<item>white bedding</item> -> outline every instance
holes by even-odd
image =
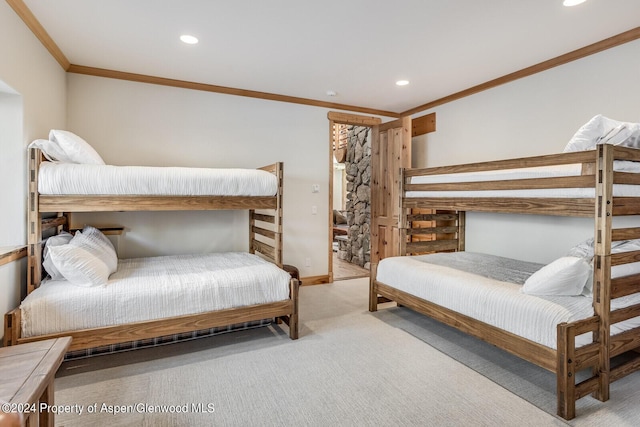
[[[554,349],[557,345],[556,334],[556,326],[560,323],[583,319],[593,315],[592,298],[583,296],[537,296],[527,295],[520,292],[522,285],[500,281],[448,267],[425,262],[427,255],[394,257],[386,258],[379,263],[377,271],[377,280],[387,285],[460,313]],[[640,326],[640,317],[628,321],[611,325],[611,335]],[[636,294],[612,300],[611,305],[613,309],[640,302],[640,295]],[[576,346],[581,346],[592,342],[590,333],[576,337]]]
[[[567,176],[580,176],[582,168],[580,164],[561,165],[492,171],[418,176],[410,178],[412,184],[456,183],[465,182],[498,181],[520,179],[545,178],[553,178]],[[469,191],[408,191],[405,196],[409,198],[428,197],[546,197],[569,198],[594,198],[594,188],[559,188],[557,189],[506,190]],[[614,185],[614,196],[621,197],[635,197],[640,196],[640,186],[618,184]],[[614,161],[614,170],[622,172],[640,173],[640,164],[636,162],[624,161]]]
[[[264,170],[244,169],[219,169],[180,167],[116,166],[107,165],[43,162],[39,168],[38,187],[40,194],[53,195],[173,195],[196,196],[206,195],[215,196],[274,196],[277,192],[278,185],[277,176]]]
[[[153,257],[119,260],[117,271],[111,275],[106,286],[88,287],[76,287],[65,280],[44,280],[40,287],[28,295],[21,305],[22,336],[27,337],[51,333],[136,322],[285,300],[289,298],[290,275],[273,264],[249,253],[218,253]]]

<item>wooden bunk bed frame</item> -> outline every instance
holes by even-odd
[[[283,163],[277,163],[260,168],[276,175],[278,182],[277,194],[269,197],[227,196],[56,196],[38,194],[38,172],[41,162],[45,160],[39,149],[31,148],[29,154],[27,277],[27,293],[31,292],[39,286],[42,278],[42,265],[43,233],[56,234],[64,229],[69,230],[70,225],[69,214],[74,212],[122,211],[217,210],[226,209],[249,210],[249,253],[258,253],[283,269],[282,248]],[[290,339],[298,339],[298,280],[292,277],[290,284],[290,294],[287,300],[276,302],[120,325],[52,334],[26,338],[21,337],[21,326],[20,309],[16,308],[5,315],[4,346],[67,336],[73,337],[69,351],[82,350],[108,345],[178,334],[272,318],[278,323],[285,322],[288,326]],[[43,214],[54,215],[45,218]]]
[[[601,144],[595,150],[455,166],[403,170],[401,174],[400,255],[464,250],[465,211],[535,214],[594,218],[594,270],[593,301],[594,315],[586,319],[557,325],[557,351],[391,287],[376,280],[377,264],[372,266],[369,305],[370,311],[376,311],[379,303],[393,301],[474,336],[555,373],[557,377],[557,414],[567,420],[575,417],[576,401],[589,394],[602,401],[608,400],[610,383],[640,369],[640,327],[611,336],[609,325],[640,316],[640,304],[613,311],[609,305],[612,299],[640,292],[640,273],[611,280],[611,266],[640,261],[640,251],[611,254],[611,241],[640,238],[640,227],[612,229],[612,217],[627,215],[640,215],[640,197],[613,197],[613,184],[640,185],[640,174],[613,171],[613,160],[640,161],[640,150]],[[582,176],[438,184],[410,184],[413,176],[483,171],[582,163]],[[406,191],[541,189],[547,188],[595,188],[595,198],[437,198],[407,198]],[[593,332],[594,343],[576,348],[575,337],[588,332]],[[629,361],[612,368],[610,359],[624,353],[629,353]],[[590,378],[576,383],[576,372],[591,368]],[[429,240],[418,241],[427,235]],[[427,208],[431,213],[420,213]]]

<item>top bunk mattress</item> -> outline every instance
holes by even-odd
[[[410,179],[410,184],[431,184],[500,181],[523,179],[552,178],[580,176],[582,172],[582,166],[578,164],[561,165],[490,171],[415,176]],[[594,187],[588,188],[562,188],[540,189],[452,191],[407,191],[405,197],[409,198],[484,197],[510,197],[533,198],[537,197],[578,198],[593,198],[595,193]],[[614,197],[640,197],[640,186],[635,185],[618,184],[614,186]],[[640,173],[640,163],[620,160],[615,160],[613,169],[618,172]]]
[[[121,195],[196,196],[274,196],[278,190],[278,178],[273,174],[264,170],[252,169],[217,168],[167,167],[128,166],[43,162],[40,166],[38,176],[38,190],[40,194],[49,195]]]
[[[569,322],[587,318],[593,315],[593,298],[585,296],[535,296],[522,293],[521,288],[528,277],[544,265],[485,254],[466,252],[455,252],[413,256],[388,257],[379,262],[376,280],[392,287],[527,339],[553,349],[557,346],[557,324],[564,322]],[[640,317],[611,325],[611,335],[640,326]],[[640,302],[640,293],[612,300],[611,305],[612,310]],[[576,336],[576,347],[592,343],[591,333]]]
[[[150,257],[119,260],[117,271],[110,276],[107,284],[103,286],[89,287],[76,286],[65,280],[45,279],[42,284],[25,298],[21,305],[21,320],[22,336],[27,337],[83,329],[102,327],[164,318],[287,300],[289,296],[291,276],[285,271],[256,255],[239,252]]]

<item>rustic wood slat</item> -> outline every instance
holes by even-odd
[[[426,241],[406,242],[406,253],[414,254],[419,253],[436,252],[443,251],[456,250],[458,246],[458,240],[433,240],[431,241]]]
[[[637,173],[617,172],[613,172],[613,179],[615,184],[619,184],[636,185],[640,184],[640,175]]]
[[[216,210],[273,209],[277,207],[276,197],[216,196],[178,196],[172,197],[160,196],[60,196],[40,195],[40,212],[91,212],[144,211],[173,211],[196,210]]]
[[[67,225],[69,219],[65,216],[56,216],[58,217],[50,218],[46,218],[41,220],[41,227],[42,231],[49,230],[53,228],[58,228],[56,227]]]
[[[640,274],[635,274],[633,275],[625,276],[617,278],[611,279],[611,298],[614,299],[640,292]]]
[[[255,226],[253,226],[252,229],[253,232],[271,239],[275,239],[276,238],[276,234],[273,230],[269,230]]]
[[[636,239],[640,238],[640,227],[632,227],[630,228],[621,228],[612,230],[612,240],[614,241],[627,240]]]
[[[494,161],[473,163],[435,167],[410,169],[405,172],[405,177],[451,174],[471,172],[479,172],[512,169],[518,169],[543,166],[571,164],[577,164],[593,162],[595,155],[594,150],[589,151],[555,154]]]
[[[457,226],[447,226],[445,227],[430,227],[416,228],[406,229],[406,234],[411,236],[423,234],[446,233],[455,233],[459,230]]]
[[[630,263],[639,262],[640,260],[640,250],[638,251],[632,251],[616,253],[611,254],[611,265],[614,266]]]
[[[627,320],[636,317],[640,316],[640,303],[629,306],[611,311],[610,320],[611,324],[613,324]]]
[[[275,216],[273,215],[264,214],[256,213],[252,213],[253,218],[257,221],[267,222],[270,223],[274,224],[275,222]]]
[[[458,214],[451,214],[435,213],[433,214],[410,214],[406,215],[406,219],[410,222],[415,221],[454,221],[458,219]]]
[[[23,258],[27,256],[27,249],[25,245],[20,247],[4,250],[0,250],[0,266],[4,265],[17,260]]]
[[[597,343],[593,343],[581,347],[575,350],[574,359],[575,368],[576,372],[596,365],[598,361],[599,357],[599,346]]]
[[[612,358],[622,354],[633,350],[637,350],[640,346],[640,327],[636,327],[636,328],[617,334],[611,337],[610,342],[610,346],[609,353]]]
[[[253,242],[253,249],[269,257],[270,258],[275,260],[276,256],[276,250],[274,247],[270,246],[266,243],[255,240]]]
[[[402,202],[403,208],[452,209],[462,211],[518,213],[581,217],[593,217],[594,199],[546,198],[488,198],[404,198]]]
[[[615,216],[630,215],[640,215],[640,198],[624,197],[614,197],[612,203],[613,206],[612,213]]]
[[[610,375],[611,381],[616,381],[619,379],[623,378],[631,373],[635,372],[640,370],[640,354],[638,356],[619,365],[611,369],[611,373]]]
[[[579,383],[575,387],[575,400],[579,399],[597,391],[599,386],[599,381],[598,377],[590,377],[590,378]]]

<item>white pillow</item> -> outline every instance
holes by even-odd
[[[568,251],[567,256],[571,256],[585,258],[590,262],[594,255],[594,238],[590,238],[573,247]],[[618,253],[627,251],[640,250],[640,240],[636,239],[637,240],[631,240],[611,241],[611,253]]]
[[[73,235],[64,231],[59,234],[49,237],[46,241],[43,251],[43,266],[45,270],[53,280],[61,280],[65,278],[58,270],[55,266],[51,259],[49,251],[50,247],[65,245],[69,243],[72,239]]]
[[[593,237],[585,241],[580,243],[571,249],[566,255],[569,256],[581,257],[591,264],[594,254]],[[622,277],[634,274],[640,274],[640,262],[636,262],[618,265],[611,267],[611,277],[614,278]],[[612,241],[611,246],[611,253],[619,253],[631,251],[636,251],[640,250],[640,239]],[[583,295],[592,297],[593,279],[592,274],[588,279],[583,290]]]
[[[48,249],[49,260],[55,270],[65,279],[78,286],[99,286],[107,283],[109,275],[116,271],[118,259],[115,249],[107,237],[97,228],[87,225],[82,231],[77,231],[67,244],[51,245]]]
[[[531,295],[581,295],[586,284],[587,280],[592,273],[591,265],[585,259],[578,257],[569,256],[562,257],[545,266],[530,276],[525,282],[522,288],[523,293]]]
[[[66,154],[63,150],[56,142],[48,140],[43,139],[39,139],[34,141],[30,144],[28,148],[39,148],[42,152],[45,157],[50,161],[55,162],[59,161],[64,162],[68,162]]]
[[[62,130],[51,130],[49,134],[49,140],[57,144],[56,154],[52,156],[61,162],[84,164],[95,164],[104,165],[105,163],[98,153],[83,139],[71,132]]]
[[[596,115],[576,132],[563,151],[567,152],[582,151],[594,149],[599,144],[603,144],[620,145],[635,148],[640,148],[640,123],[634,123],[622,122],[610,119],[601,115]]]
[[[104,262],[86,250],[71,244],[51,247],[49,251],[52,260],[56,267],[67,281],[75,285],[85,287],[99,286],[107,283],[109,275],[108,267]]]
[[[109,239],[98,229],[92,226],[85,226],[85,228],[81,231],[76,232],[75,235],[69,244],[83,249],[104,262],[108,269],[108,273],[111,274],[117,270],[117,262],[118,264],[117,254],[114,247]]]

